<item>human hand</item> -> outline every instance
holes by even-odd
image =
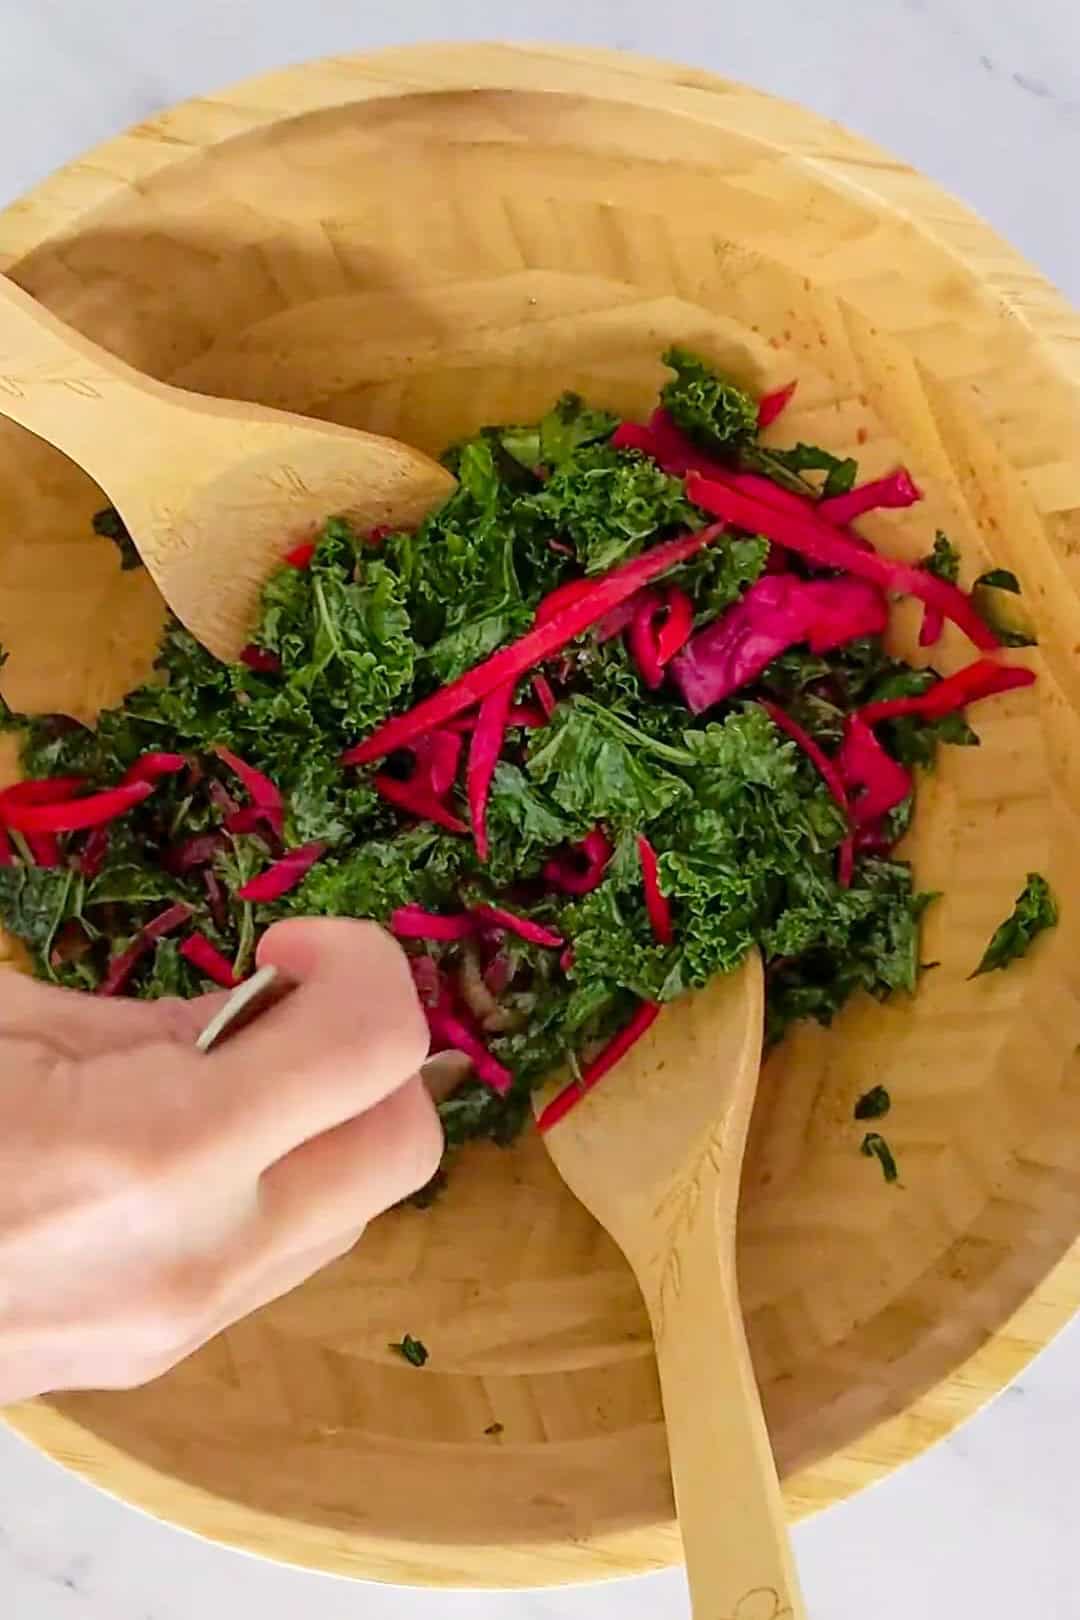
[[[337,919],[278,924],[262,938],[258,955],[298,980],[298,989],[215,1052],[204,1056],[193,1049],[196,1036],[225,996],[190,1001],[99,1000],[0,971],[0,1405],[55,1389],[132,1387],[157,1377],[232,1322],[288,1291],[353,1245],[370,1219],[425,1184],[437,1169],[443,1145],[439,1118],[418,1074],[428,1048],[428,1030],[402,953],[389,937],[370,924]]]

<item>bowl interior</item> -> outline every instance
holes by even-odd
[[[432,451],[486,421],[530,418],[568,387],[629,415],[647,408],[669,340],[696,345],[758,388],[800,378],[781,431],[858,457],[864,477],[906,460],[928,493],[920,508],[867,521],[867,532],[898,555],[921,556],[941,526],[962,549],[968,579],[992,561],[1016,568],[1057,644],[1076,599],[1052,554],[1035,499],[1062,459],[1048,428],[983,409],[971,389],[980,378],[1039,367],[1005,313],[970,269],[842,174],[795,159],[769,128],[764,98],[672,84],[632,99],[615,70],[539,85],[408,92],[338,63],[331,95],[300,73],[258,118],[224,101],[185,113],[212,121],[182,158],[154,161],[45,233],[11,270],[58,313],[141,368],[202,391],[244,397],[400,436]],[[512,1150],[470,1152],[435,1208],[387,1215],[349,1257],[139,1393],[71,1396],[16,1416],[26,1433],[121,1494],[190,1527],[277,1556],[360,1574],[441,1582],[543,1582],[647,1568],[677,1555],[658,1390],[643,1306],[621,1255],[563,1189],[532,1135]],[[945,749],[936,775],[923,779],[912,855],[922,887],[945,892],[927,918],[925,956],[939,963],[912,1004],[855,1005],[832,1033],[804,1028],[768,1064],[755,1117],[740,1225],[740,1276],[754,1359],[793,1509],[836,1499],[889,1462],[866,1452],[866,1433],[954,1374],[1064,1255],[1080,1224],[1080,1032],[1074,912],[1029,964],[971,983],[966,977],[1031,869],[1066,890],[1078,833],[1066,801],[1078,729],[1049,663],[1038,688],[998,700],[976,716],[980,749]],[[12,427],[0,428],[0,639],[11,651],[4,692],[15,706],[90,714],[147,670],[161,607],[145,576],[118,573],[113,549],[87,532],[101,494],[65,459]],[[880,1082],[895,1098],[887,1130],[903,1180],[891,1189],[860,1152],[853,1100]],[[941,1434],[970,1399],[922,1401],[900,1455]],[[420,1375],[386,1350],[406,1330],[425,1339],[433,1360]],[[968,652],[946,640],[938,663],[953,668]],[[900,615],[899,638],[913,645],[916,621]],[[1052,415],[1056,381],[1039,382]]]

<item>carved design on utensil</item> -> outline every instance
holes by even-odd
[[[682,1286],[680,1250],[699,1216],[704,1196],[704,1184],[711,1173],[721,1171],[724,1159],[723,1128],[721,1123],[705,1140],[698,1156],[689,1172],[670,1186],[657,1205],[655,1220],[665,1228],[665,1242],[660,1254],[660,1278],[653,1309],[654,1331],[658,1337],[663,1333],[668,1302],[678,1300]]]
[[[739,1601],[732,1617],[721,1617],[721,1620],[791,1620],[793,1612],[789,1605],[782,1603],[780,1595],[773,1587],[761,1587],[747,1592]]]

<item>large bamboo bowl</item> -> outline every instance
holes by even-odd
[[[837,1501],[927,1447],[1005,1383],[1080,1303],[1080,907],[1073,904],[1080,864],[1080,436],[1080,324],[1048,286],[970,214],[912,172],[811,114],[701,74],[600,54],[481,47],[411,49],[293,69],[170,112],[74,164],[0,217],[0,265],[67,320],[153,375],[398,435],[432,450],[485,420],[528,417],[569,386],[625,411],[641,410],[659,381],[658,351],[672,338],[697,344],[759,386],[801,378],[785,431],[857,453],[868,475],[905,458],[929,494],[922,508],[879,519],[877,539],[916,556],[940,523],[975,563],[1017,570],[1041,622],[1040,685],[980,710],[981,750],[950,750],[926,784],[912,853],[923,886],[948,892],[928,923],[926,953],[941,962],[912,1005],[855,1006],[831,1035],[807,1028],[768,1067],[756,1116],[740,1226],[742,1298],[791,1513]],[[384,1218],[351,1256],[142,1392],[62,1398],[17,1409],[9,1421],[51,1455],[150,1513],[244,1549],[344,1574],[435,1584],[544,1584],[646,1570],[678,1557],[659,1399],[645,1316],[627,1268],[528,1139],[512,1152],[477,1151],[436,1209]],[[15,704],[90,713],[146,671],[161,609],[145,576],[119,574],[109,545],[86,536],[98,494],[68,462],[17,430],[0,432],[0,638],[12,650],[5,690]],[[965,977],[1030,869],[1047,871],[1064,901],[1062,926],[1027,963],[971,984]],[[859,1150],[851,1103],[873,1081],[889,1085],[903,1190],[889,1189]],[[419,1374],[386,1351],[405,1330],[424,1336],[433,1361]],[[679,1032],[673,1016],[666,1035],[676,1076]]]

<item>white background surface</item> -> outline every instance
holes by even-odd
[[[452,22],[432,0],[393,0],[377,15],[361,0],[0,0],[0,205],[90,144],[175,100],[290,61],[385,43],[436,37],[551,39],[623,47],[693,62],[799,100],[878,140],[968,200],[1080,303],[1080,11],[1072,0],[859,0],[554,0],[529,8],[514,0],[456,0]],[[814,1620],[1080,1620],[1080,1589],[1073,1555],[1080,1507],[1080,1327],[1078,1323],[995,1405],[943,1446],[874,1490],[796,1530],[796,1548]],[[681,1577],[671,1576],[568,1593],[440,1596],[342,1583],[245,1559],[186,1538],[92,1492],[0,1431],[0,1617],[16,1620],[211,1620],[252,1610],[268,1620],[609,1620],[681,1620],[688,1612]]]

